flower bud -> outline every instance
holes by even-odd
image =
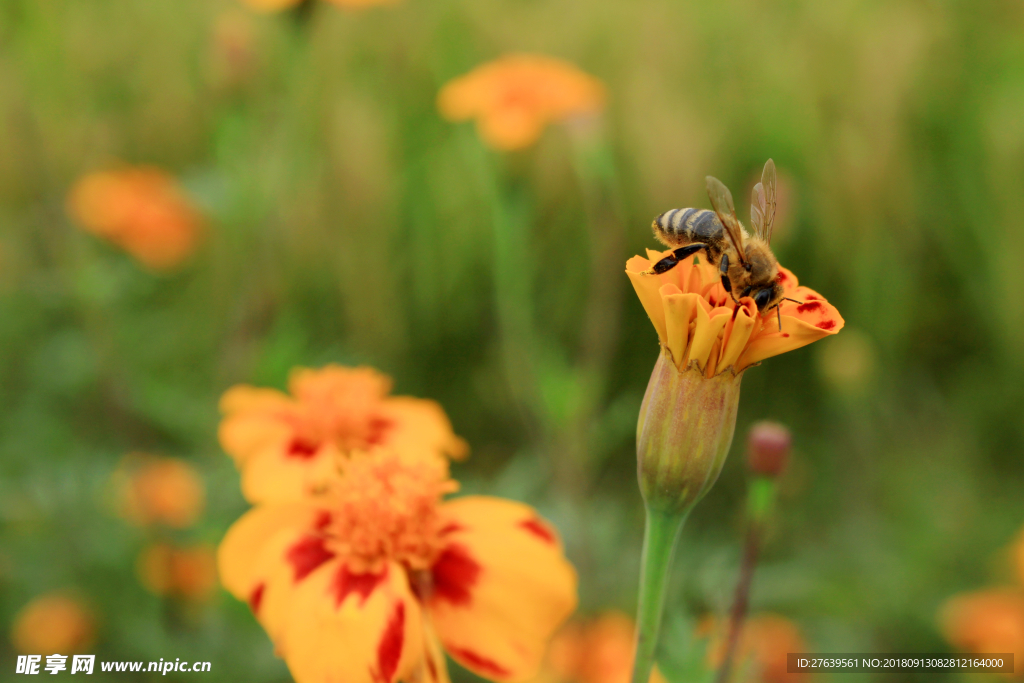
[[[782,474],[788,463],[792,441],[790,432],[784,425],[769,421],[761,421],[752,426],[748,435],[748,466],[753,474],[774,478]]]
[[[637,435],[638,475],[641,492],[649,508],[670,514],[685,513],[706,493],[718,478],[733,439],[742,375],[727,371],[710,378],[695,367],[679,371],[664,346],[652,374],[640,411]]]

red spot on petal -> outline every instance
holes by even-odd
[[[487,676],[493,676],[504,677],[509,676],[511,672],[490,659],[484,657],[468,649],[456,648],[446,644],[445,649],[457,660],[462,664],[478,673]]]
[[[333,553],[326,548],[323,537],[306,536],[286,551],[286,559],[293,567],[295,583],[300,581],[325,562],[334,557]]]
[[[787,281],[788,277],[784,271],[780,270],[776,279],[779,284],[783,283]]]
[[[782,337],[787,338],[791,335],[788,333],[782,333]]]
[[[836,322],[832,320],[824,320],[817,323],[816,327],[823,330],[833,330],[836,326]]]
[[[523,528],[543,541],[551,545],[556,544],[556,537],[552,530],[540,519],[530,519],[520,523],[519,526]]]
[[[433,595],[437,598],[445,600],[456,605],[467,605],[473,600],[469,589],[476,583],[482,568],[470,555],[465,547],[457,544],[447,546],[438,558],[431,570],[433,582]]]
[[[313,458],[319,450],[320,444],[297,437],[290,442],[285,454],[289,457],[303,460],[307,460]]]
[[[254,588],[249,597],[248,603],[253,613],[258,615],[258,612],[266,586],[265,583],[261,582]]]
[[[452,533],[465,530],[467,528],[461,524],[457,522],[450,522],[442,527],[439,533],[443,536]]]
[[[823,308],[823,304],[819,301],[808,301],[808,302],[797,306],[797,311],[801,313],[805,313],[811,311],[817,310]]]
[[[369,423],[366,441],[368,445],[379,445],[385,442],[388,433],[394,425],[394,421],[386,418],[376,417],[372,417]]]
[[[823,299],[819,296],[815,294],[811,293],[805,295],[805,300],[811,301],[816,300],[820,300]]]
[[[351,573],[346,565],[342,565],[336,575],[332,586],[336,597],[336,606],[340,606],[347,596],[356,592],[360,597],[360,607],[373,591],[387,576],[387,568],[379,573]]]
[[[374,678],[387,683],[391,683],[399,664],[404,642],[405,604],[399,601],[393,614],[387,624],[377,649],[378,671]]]
[[[330,512],[326,510],[321,510],[318,514],[318,516],[314,523],[314,528],[319,531],[325,530],[332,520],[332,516]]]

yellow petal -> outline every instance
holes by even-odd
[[[645,310],[652,322],[662,343],[667,343],[667,329],[664,308],[660,292],[662,284],[657,276],[642,274],[642,270],[634,270],[631,268],[638,265],[644,260],[634,256],[627,264],[627,274]]]
[[[796,349],[828,336],[836,334],[843,328],[845,322],[838,310],[810,289],[803,287],[797,287],[790,291],[796,296],[803,296],[801,304],[786,302],[780,307],[782,327],[779,329],[777,317],[767,315],[762,318],[760,330],[752,335],[750,340],[736,364],[737,371],[767,358]]]
[[[381,444],[405,455],[428,457],[444,455],[454,459],[463,459],[468,453],[468,444],[454,433],[450,422],[442,407],[436,401],[400,396],[386,399],[379,412],[379,418],[390,423],[390,427],[385,431]]]
[[[287,597],[287,592],[294,582],[295,570],[294,562],[287,563],[288,552],[315,526],[320,513],[316,508],[303,502],[289,505],[263,506],[252,509],[232,525],[218,548],[217,557],[218,570],[222,585],[237,598],[247,602],[273,639],[281,627],[280,611],[273,608],[268,612],[268,589],[273,584],[275,596],[269,602],[274,603]]]
[[[218,434],[222,448],[235,459],[237,464],[242,464],[253,451],[272,441],[285,439],[292,431],[283,418],[295,409],[295,403],[282,393],[274,390],[241,385],[229,389],[221,398],[220,409],[225,416],[219,427]]]
[[[444,504],[443,511],[450,518],[445,549],[433,568],[433,592],[428,604],[432,621],[445,648],[454,659],[477,674],[496,681],[519,681],[535,675],[549,638],[561,622],[576,608],[576,572],[565,558],[556,532],[528,506],[497,498],[469,496]]]
[[[419,604],[410,591],[404,570],[397,564],[388,564],[375,574],[352,574],[340,560],[332,560],[320,566],[296,587],[291,598],[286,626],[278,645],[296,683],[323,683],[329,681],[349,683],[391,683],[409,678],[422,664],[424,652],[422,614]]]
[[[244,497],[252,503],[281,502],[300,500],[322,489],[336,475],[340,454],[332,444],[325,444],[312,453],[297,455],[290,452],[287,443],[273,443],[251,455],[241,471],[241,484]]]
[[[748,297],[741,300],[742,305],[736,308],[734,313],[726,324],[722,337],[723,341],[721,356],[718,361],[715,372],[721,372],[736,364],[747,345],[749,339],[756,326],[760,326],[760,317],[753,300]]]

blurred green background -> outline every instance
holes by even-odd
[[[657,353],[657,337],[622,272],[626,258],[653,245],[650,219],[670,207],[707,206],[703,177],[712,173],[732,188],[745,221],[748,192],[768,156],[780,167],[782,205],[774,246],[780,261],[838,307],[848,326],[839,336],[765,362],[745,376],[736,441],[720,481],[690,518],[680,547],[663,643],[665,661],[686,659],[693,619],[728,607],[738,564],[745,482],[742,442],[750,422],[771,417],[792,427],[796,451],[753,594],[753,609],[775,611],[798,622],[813,652],[943,652],[935,613],[950,594],[1012,581],[1003,550],[1024,522],[1024,305],[1024,6],[1016,0],[973,2],[910,0],[686,0],[414,0],[357,13],[315,3],[305,13],[255,14],[231,0],[4,0],[0,5],[0,407],[0,679],[13,670],[15,653],[6,635],[16,613],[37,594],[70,589],[90,602],[98,623],[98,660],[184,658],[213,662],[203,680],[277,682],[289,677],[249,610],[222,591],[201,606],[182,610],[144,591],[134,570],[146,533],[121,521],[108,504],[110,476],[126,453],[137,450],[186,459],[203,473],[207,512],[180,540],[216,543],[244,509],[236,471],[216,443],[218,396],[238,381],[283,388],[289,368],[334,362],[373,365],[395,377],[395,392],[437,399],[472,447],[471,459],[453,469],[465,492],[487,492],[532,502],[559,527],[581,576],[581,611],[634,607],[643,521],[633,453],[636,413]],[[484,148],[471,124],[449,124],[437,115],[435,97],[443,83],[511,50],[563,57],[606,82],[609,102],[601,120],[586,127],[555,125],[530,149],[502,154]],[[176,175],[207,218],[206,238],[186,267],[154,275],[120,250],[80,230],[65,213],[65,195],[77,177],[117,162],[157,165]],[[935,673],[882,675],[873,680],[958,680]]]

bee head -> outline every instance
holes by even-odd
[[[781,300],[783,293],[781,285],[775,282],[753,292],[752,296],[759,312],[763,312],[772,305]]]

